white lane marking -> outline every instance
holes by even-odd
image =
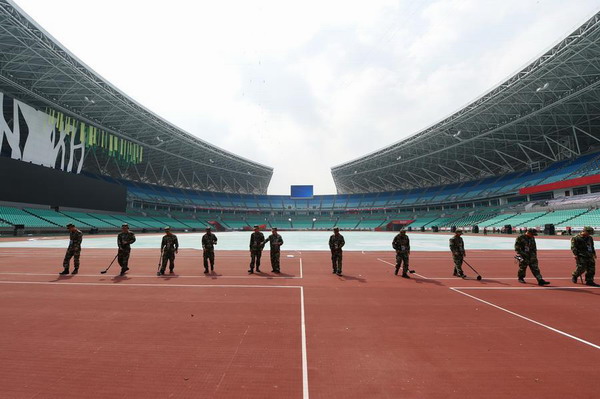
[[[0,284],[20,284],[43,285],[62,285],[69,286],[67,285],[80,286],[99,286],[122,287],[126,286],[133,287],[173,287],[177,288],[181,287],[200,288],[281,288],[301,288],[301,286],[289,285],[291,286],[271,285],[244,285],[238,284],[238,285],[192,284],[179,284],[157,283],[152,284],[150,283],[131,283],[121,282],[117,283],[113,282],[100,283],[84,282],[51,282],[21,281],[16,281],[0,280]]]
[[[547,290],[567,290],[590,289],[596,289],[600,288],[600,287],[594,287],[590,286],[580,285],[581,286],[569,287],[547,287],[549,286],[541,287],[537,286],[527,287],[482,287],[478,286],[466,287],[449,287],[450,289],[463,290],[536,290],[540,291]]]
[[[300,264],[300,277],[298,278],[303,278],[303,263],[302,258],[299,258]]]
[[[128,277],[151,278],[158,278],[162,279],[175,278],[204,278],[221,279],[225,278],[240,279],[255,279],[259,278],[270,279],[301,279],[301,276],[286,276],[264,275],[259,274],[255,274],[251,276],[245,275],[236,275],[232,276],[214,275],[208,274],[190,275],[172,274],[174,275],[167,274],[163,276],[134,274],[127,274]],[[34,276],[59,276],[59,273],[40,273],[0,272],[0,275]],[[95,277],[102,276],[102,274],[83,274],[79,273],[76,277]],[[114,276],[118,276],[118,274],[105,274],[106,277]],[[75,276],[67,275],[72,278],[76,278]]]
[[[302,348],[302,369],[303,391],[303,399],[309,399],[308,376],[307,353],[305,318],[304,293],[303,287],[300,287],[301,301],[301,326]]]
[[[572,339],[590,346],[596,349],[600,349],[600,346],[575,336],[542,323],[507,309],[464,292],[457,288],[451,287],[450,289],[456,292],[498,309],[532,323],[557,333]],[[518,288],[524,289],[520,287],[514,287]],[[548,287],[547,289],[553,287]]]
[[[393,263],[388,262],[380,258],[378,258],[376,259],[382,262],[395,267],[395,264]],[[417,273],[413,273],[413,274],[422,278],[423,279],[430,279],[430,278],[423,275]]]
[[[517,278],[515,277],[486,277],[482,276],[482,280],[515,280],[516,282]],[[460,278],[456,277],[429,277],[429,279],[438,280],[460,280]],[[551,280],[571,280],[571,277],[545,277],[546,279]]]

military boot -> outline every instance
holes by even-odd
[[[397,275],[398,275],[399,269],[401,268],[397,267],[396,266],[394,274]]]
[[[73,275],[79,274],[78,273],[78,267],[75,267],[71,273]]]
[[[600,287],[600,284],[597,283],[593,281],[587,281],[585,284],[585,285],[590,286],[596,287]]]
[[[543,279],[539,279],[538,281],[538,285],[541,286],[549,285],[551,283],[547,281],[546,281]]]
[[[65,267],[63,271],[58,274],[61,275],[68,275],[69,273],[69,268],[67,267]]]

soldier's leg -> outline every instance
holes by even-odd
[[[342,273],[342,265],[343,255],[341,251],[338,255],[338,260],[337,273],[341,275]]]
[[[453,258],[455,266],[455,270],[458,276],[461,277],[465,274],[464,273],[462,269],[463,257],[461,256],[454,256]]]
[[[585,260],[579,257],[577,257],[576,264],[576,268],[575,270],[572,274],[573,279],[571,280],[576,283],[579,276],[583,274],[586,270],[585,265]]]
[[[594,282],[595,272],[595,261],[592,257],[592,259],[589,259],[586,265],[586,272],[585,277],[586,283],[592,283]]]
[[[403,275],[405,275],[406,276],[408,272],[409,268],[409,255],[407,254],[403,254],[403,269],[402,267]]]
[[[519,262],[519,266],[517,275],[519,281],[524,280],[524,279],[526,276],[526,272],[529,260],[528,259],[524,259],[520,261]]]
[[[256,251],[251,251],[251,257],[250,268],[249,272],[252,273],[254,272],[254,269],[256,261]]]
[[[63,271],[59,274],[61,274],[65,275],[69,273],[69,268],[70,260],[73,256],[74,254],[72,250],[68,249],[65,254],[65,256],[63,260]]]
[[[397,275],[399,271],[403,260],[400,252],[396,252],[396,260],[395,273],[393,274]]]
[[[332,252],[331,254],[332,266],[334,275],[337,271],[337,256],[336,252]]]
[[[129,270],[128,266],[128,262],[130,254],[130,252],[128,251],[123,251],[122,258],[121,268],[121,272],[120,275],[122,276]]]
[[[280,271],[280,251],[277,251],[276,254],[276,262],[275,264],[277,273],[281,272]]]
[[[73,254],[73,266],[75,266],[75,270],[73,270],[75,273],[76,275],[79,270],[79,258],[81,255],[81,250],[77,251],[76,250]]]
[[[208,273],[208,260],[210,259],[210,255],[209,251],[205,250],[204,249],[203,256],[203,260],[204,272],[207,273]]]
[[[529,262],[529,267],[532,273],[538,281],[543,280],[538,264],[538,262],[537,258],[531,258]]]
[[[120,267],[123,268],[124,266],[124,251],[120,250],[119,249],[117,257],[117,261]]]
[[[270,259],[272,267],[272,272],[276,272],[277,270],[276,261],[276,253],[272,250],[271,249],[270,255]]]
[[[215,271],[214,270],[215,257],[214,250],[211,250],[209,255],[210,265],[211,271]]]
[[[169,268],[171,274],[172,272],[173,274],[175,265],[174,262],[175,258],[175,254],[176,253],[172,252],[169,257]]]
[[[161,265],[159,273],[161,274],[161,275],[165,273],[166,268],[168,259],[168,255],[166,251],[163,251],[161,259]]]
[[[260,267],[261,261],[262,251],[258,250],[260,251],[256,251],[256,271],[258,272],[260,271]]]
[[[73,255],[74,263],[74,269],[72,273],[73,274],[77,274],[80,264],[80,250],[76,250],[78,251],[74,251]]]

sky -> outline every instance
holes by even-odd
[[[14,0],[21,8],[82,61],[134,100],[190,134],[241,156],[275,168],[268,194],[289,194],[291,184],[314,184],[316,194],[331,194],[337,192],[329,169],[408,137],[446,117],[499,84],[568,35],[600,9],[600,0],[368,0],[239,1],[149,0]]]

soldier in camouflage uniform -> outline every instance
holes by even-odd
[[[538,282],[538,285],[543,286],[551,283],[543,279],[538,264],[536,243],[534,237],[537,233],[536,229],[531,228],[517,238],[514,247],[517,254],[515,257],[519,263],[518,278],[519,283],[525,283],[526,270],[528,266]]]
[[[170,227],[165,227],[165,235],[162,239],[161,246],[162,262],[160,270],[158,274],[164,276],[167,264],[167,261],[169,261],[169,270],[171,274],[174,273],[174,265],[175,255],[178,251],[178,240],[176,235],[172,234]]]
[[[463,261],[466,256],[466,252],[464,248],[464,242],[461,236],[463,233],[462,229],[456,229],[453,237],[449,239],[449,246],[452,254],[454,265],[453,276],[457,276],[463,278],[467,278],[462,269],[462,265]]]
[[[342,249],[345,244],[344,238],[339,232],[339,227],[333,227],[334,234],[330,236],[329,245],[331,252],[332,265],[333,269],[333,274],[337,274],[338,276],[342,276]]]
[[[270,256],[272,268],[272,272],[276,273],[280,273],[280,248],[284,242],[280,234],[279,236],[276,226],[272,228],[272,233],[263,243],[263,247],[268,241],[270,244]]]
[[[594,282],[595,270],[595,265],[596,255],[592,235],[594,234],[594,230],[592,227],[586,226],[580,234],[572,237],[571,242],[571,249],[574,255],[576,262],[576,269],[572,275],[572,282],[577,284],[577,279],[585,272],[586,285],[591,286],[600,286],[600,285]]]
[[[250,268],[247,273],[254,274],[254,268],[256,265],[256,272],[260,272],[260,261],[264,244],[265,239],[263,234],[261,233],[258,225],[254,225],[254,231],[251,235],[250,240],[250,249],[251,259]]]
[[[212,234],[210,227],[207,226],[205,235],[203,235],[202,240],[203,257],[204,273],[209,273],[209,260],[210,262],[210,267],[211,271],[214,271],[214,261],[215,257],[214,250],[214,246],[217,245],[217,239],[216,235]]]
[[[134,233],[129,231],[129,227],[126,223],[122,225],[122,232],[118,234],[117,240],[118,248],[118,255],[117,257],[118,263],[121,267],[120,276],[124,276],[127,271],[129,270],[128,265],[131,249],[130,245],[136,241]]]
[[[74,268],[71,274],[77,274],[80,264],[80,256],[82,239],[83,235],[81,231],[76,228],[73,224],[70,223],[66,226],[70,233],[70,238],[69,245],[66,252],[63,263],[63,271],[58,274],[65,275],[69,274],[69,269],[70,259],[73,258],[74,260]]]
[[[393,240],[392,245],[396,252],[396,260],[395,275],[397,275],[403,263],[402,274],[402,278],[410,278],[408,274],[409,266],[410,244],[409,238],[406,234],[406,230],[401,230],[395,237]]]

